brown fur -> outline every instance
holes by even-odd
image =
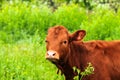
[[[65,80],[73,80],[73,78],[76,74],[77,76],[77,72],[74,72],[72,68],[75,66],[76,67],[83,71],[85,69],[89,62],[93,65],[94,69],[94,74],[92,74],[88,76],[83,77],[83,80],[120,80],[120,41],[108,41],[96,40],[92,41],[84,42],[82,40],[85,35],[86,34],[84,30],[80,30],[75,32],[76,33],[70,34],[68,33],[67,29],[66,29],[62,26],[56,26],[54,27],[53,27],[48,30],[48,34],[46,38],[47,45],[46,43],[46,45],[47,51],[52,50],[56,51],[59,56],[59,59],[55,57],[55,55],[54,54],[54,59],[56,59],[56,61],[50,61],[54,64],[60,69],[65,76]]]

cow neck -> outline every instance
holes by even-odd
[[[86,57],[83,55],[86,55],[87,51],[86,47],[85,47],[83,42],[77,41],[73,41],[75,42],[71,42],[70,45],[70,51],[68,59],[69,57],[68,61],[68,65],[69,63],[70,67],[74,68],[72,67],[76,66],[75,67],[80,69],[84,67],[81,66],[83,65],[83,61],[84,61],[86,60],[82,60]],[[84,57],[83,58],[83,56],[84,56]]]
[[[63,75],[64,74],[67,79],[66,80],[72,79],[76,74],[77,76],[77,73],[73,71],[73,68],[74,66],[80,69],[84,68],[80,65],[84,65],[82,63],[83,59],[82,61],[83,58],[82,57],[85,52],[86,54],[86,48],[84,46],[83,42],[72,42],[71,44],[70,42],[69,51],[67,54],[68,54],[66,58],[67,59],[61,60],[60,60],[56,63],[55,64],[58,68],[58,74],[60,69]]]
[[[58,68],[58,72],[57,72],[58,74],[60,69],[62,73],[60,74],[64,74],[66,79],[67,80],[71,80],[72,79],[73,80],[73,78],[76,74],[77,75],[73,70],[68,63],[69,62],[59,61],[60,62],[56,63],[56,65]]]

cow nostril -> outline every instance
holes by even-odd
[[[48,51],[47,54],[48,55],[49,55]]]
[[[59,56],[57,52],[55,51],[50,50],[48,51],[47,51],[46,55],[46,59],[53,61],[55,60],[59,60]]]
[[[47,54],[49,57],[54,57],[56,54],[56,52],[52,51],[48,51]]]
[[[53,55],[54,57],[56,53],[53,53]]]

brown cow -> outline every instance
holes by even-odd
[[[73,80],[73,77],[77,75],[77,72],[74,72],[73,68],[74,66],[83,71],[88,65],[89,62],[93,65],[94,69],[94,74],[92,74],[88,76],[83,77],[83,80],[120,80],[120,41],[108,41],[96,40],[92,41],[84,42],[82,40],[84,37],[86,33],[84,30],[79,30],[72,34],[69,34],[67,29],[62,26],[57,26],[53,27],[48,30],[48,34],[46,38],[46,47],[47,51],[46,55],[46,59],[50,60],[52,63],[56,65],[58,69],[60,69],[65,76],[65,80]]]

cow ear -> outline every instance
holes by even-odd
[[[86,35],[86,31],[84,30],[79,30],[70,35],[70,41],[81,41],[84,37]]]

